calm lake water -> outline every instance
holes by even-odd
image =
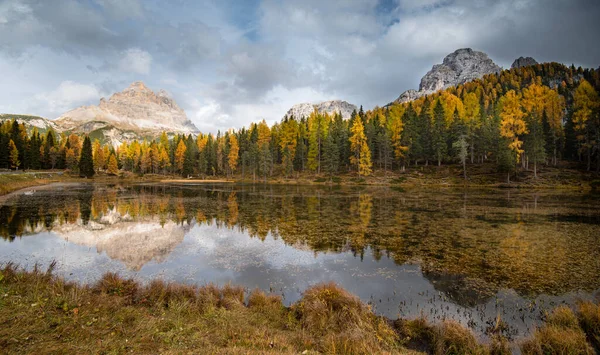
[[[454,318],[483,336],[498,315],[508,323],[510,336],[517,339],[527,334],[543,316],[544,311],[562,303],[574,304],[581,299],[600,299],[600,196],[581,193],[548,191],[419,189],[406,191],[396,188],[211,184],[195,185],[104,185],[78,184],[52,186],[27,194],[22,193],[0,200],[0,263],[12,261],[30,269],[36,262],[45,267],[55,259],[58,263],[58,273],[68,279],[89,282],[97,280],[104,272],[112,271],[144,281],[155,278],[191,283],[239,284],[251,289],[258,288],[282,295],[288,304],[297,300],[308,286],[323,282],[334,281],[372,305],[376,312],[392,318],[426,316],[431,320]]]

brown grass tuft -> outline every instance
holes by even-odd
[[[565,306],[560,306],[553,311],[548,317],[545,325],[535,331],[531,338],[522,343],[521,350],[524,355],[563,354],[594,354],[594,351],[586,340],[586,336],[582,329],[580,328],[576,317],[571,309]]]
[[[583,302],[578,305],[578,311],[577,315],[581,326],[591,344],[595,347],[598,352],[600,352],[600,306],[588,301],[589,302]]]
[[[243,287],[239,286],[232,286],[231,284],[227,284],[221,288],[221,297],[220,306],[221,306],[227,309],[232,309],[232,308],[244,305],[244,294],[245,292]]]
[[[455,354],[487,354],[488,350],[484,346],[480,345],[472,332],[455,321],[446,320],[439,324],[434,326],[434,354],[444,355]]]
[[[559,327],[574,329],[579,329],[579,326],[577,318],[571,309],[565,305],[561,305],[553,310],[548,316],[546,320],[546,324],[553,325]]]
[[[381,351],[397,345],[397,335],[384,320],[375,316],[368,307],[361,302],[358,298],[350,294],[333,283],[329,283],[310,287],[304,294],[300,301],[293,305],[292,309],[303,328],[307,330],[314,335],[321,337],[320,350],[327,352],[356,352],[360,353],[365,352],[369,349],[377,349]]]
[[[248,298],[248,307],[252,309],[263,310],[270,310],[274,308],[279,308],[283,307],[282,298],[278,295],[266,295],[263,291],[259,289],[254,289]]]
[[[123,297],[127,303],[132,303],[135,301],[139,288],[139,284],[132,279],[125,279],[114,273],[108,272],[92,287],[93,291],[99,293],[110,295],[114,295]]]

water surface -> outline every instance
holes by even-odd
[[[105,185],[81,184],[40,189],[31,194],[18,194],[0,202],[0,262],[14,261],[25,267],[58,261],[60,274],[66,278],[91,283],[109,270],[144,281],[155,277],[189,283],[231,283],[281,294],[287,304],[298,299],[306,288],[317,283],[334,281],[370,304],[377,313],[393,318],[425,316],[432,320],[455,319],[483,335],[499,314],[509,325],[508,335],[516,339],[527,334],[543,316],[544,311],[562,303],[573,304],[581,299],[598,299],[600,292],[600,205],[598,196],[574,192],[526,192],[511,190],[402,190],[396,188],[211,184],[207,185]]]

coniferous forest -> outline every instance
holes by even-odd
[[[27,127],[16,119],[5,121],[0,127],[0,168],[25,170],[30,169],[69,169],[89,177],[99,170],[115,176],[120,170],[143,174],[179,174],[183,176],[240,176],[257,180],[274,176],[293,177],[300,173],[312,173],[332,176],[351,173],[366,177],[376,171],[402,171],[424,165],[460,164],[466,179],[469,166],[475,164],[489,164],[498,172],[505,172],[508,180],[523,170],[531,171],[536,178],[539,169],[546,166],[561,167],[565,163],[583,170],[600,172],[600,74],[598,69],[585,69],[554,63],[545,63],[500,72],[405,103],[396,103],[366,111],[361,108],[345,121],[340,114],[327,115],[314,112],[308,117],[285,117],[270,127],[264,120],[243,128],[222,133],[169,137],[165,132],[156,140],[126,142],[117,147],[74,134],[59,134],[51,129],[43,134],[34,129],[28,133]]]

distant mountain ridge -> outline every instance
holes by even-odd
[[[9,120],[16,120],[20,123],[24,123],[29,129],[37,128],[39,132],[43,133],[44,132],[51,128],[56,130],[57,128],[54,122],[45,118],[38,116],[31,115],[13,114],[0,114],[0,123]]]
[[[315,109],[320,113],[324,113],[331,114],[338,112],[342,115],[342,118],[346,119],[350,118],[353,111],[357,109],[356,105],[351,104],[346,101],[340,100],[333,100],[329,101],[326,101],[315,104],[307,103],[303,103],[297,104],[293,106],[287,111],[286,115],[289,117],[293,117],[297,119],[300,119],[304,117],[308,117]]]

